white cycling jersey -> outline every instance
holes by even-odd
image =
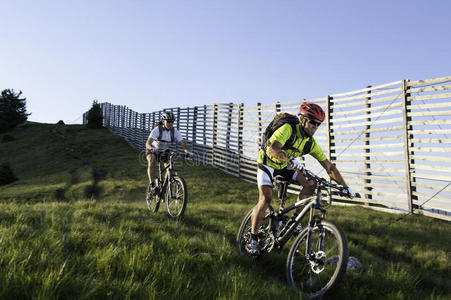
[[[160,132],[159,131],[159,126],[156,126],[151,132],[149,136],[149,138],[153,139],[153,141],[151,145],[152,146],[152,150],[157,151],[163,151],[168,150],[171,143],[171,131],[166,129],[163,126],[163,131],[162,136],[160,141],[157,140],[159,136]],[[177,143],[183,140],[183,138],[180,132],[175,128],[174,129],[174,138]]]

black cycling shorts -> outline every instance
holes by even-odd
[[[156,154],[157,160],[158,161],[164,162],[168,162],[169,160],[169,151],[163,151],[163,152],[146,149],[146,155]]]

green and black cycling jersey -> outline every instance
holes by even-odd
[[[296,132],[294,144],[290,147],[295,149],[286,149],[282,150],[287,156],[295,158],[301,156],[305,145],[309,139],[308,137],[303,137],[301,133],[299,125],[296,125]],[[287,163],[271,156],[268,147],[264,150],[260,149],[257,161],[260,165],[264,163],[268,166],[275,169],[282,169],[286,167]],[[274,132],[272,136],[270,137],[269,142],[277,141],[283,146],[287,141],[290,137],[292,133],[292,126],[289,124],[284,124]],[[326,157],[320,146],[317,144],[313,137],[311,139],[312,143],[310,152],[308,153],[320,162],[326,160]],[[267,158],[265,160],[265,155],[264,151],[266,151]]]

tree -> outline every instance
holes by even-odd
[[[99,105],[95,99],[91,108],[88,112],[87,115],[87,127],[90,128],[101,128],[103,124],[103,119],[102,110],[100,104]]]
[[[27,120],[27,119],[30,114],[26,112],[26,98],[20,98],[22,91],[16,93],[11,89],[6,89],[1,92],[0,99],[0,133],[6,132],[8,130],[15,127],[20,124]]]

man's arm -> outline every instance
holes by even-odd
[[[327,159],[319,163],[324,167],[331,179],[335,181],[339,184],[346,188],[348,187],[348,186],[341,175],[339,171],[334,164],[333,164]]]
[[[268,151],[271,156],[275,158],[286,162],[290,162],[290,158],[286,153],[282,151],[282,145],[281,143],[277,141],[273,141],[270,145]]]
[[[188,146],[184,140],[182,140],[179,142],[180,144],[184,149],[184,151],[185,153],[189,153],[189,149]]]
[[[152,149],[151,145],[154,140],[155,139],[153,139],[149,137],[146,142],[146,149],[150,150]]]

